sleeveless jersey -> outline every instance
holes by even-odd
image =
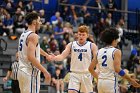
[[[81,72],[79,73],[89,72],[88,69],[89,66],[91,62],[92,58],[92,52],[91,45],[92,43],[88,41],[83,45],[79,45],[77,41],[73,41],[75,42],[72,42],[71,49],[71,66],[70,70],[73,72]]]
[[[30,34],[34,32],[31,31],[24,31],[21,35],[19,41],[18,49],[19,53],[19,70],[21,70],[27,74],[34,76],[36,76],[38,74],[39,70],[40,69],[38,69],[34,66],[32,64],[28,59],[27,55],[28,54],[26,53],[31,51],[27,51],[27,45],[28,47],[27,43],[27,39]],[[36,47],[35,56],[40,62],[40,47],[39,42]]]
[[[107,79],[116,80],[117,73],[115,72],[113,63],[114,61],[113,62],[114,58],[114,53],[117,49],[113,47],[107,47],[99,49],[99,50],[97,54],[97,59],[98,61],[100,74],[99,75],[99,80],[100,78],[103,79]]]

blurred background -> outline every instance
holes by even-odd
[[[118,48],[122,50],[122,68],[129,70],[128,73],[131,77],[140,79],[140,0],[0,0],[0,93],[11,93],[11,79],[7,82],[3,82],[3,77],[5,77],[7,73],[9,67],[12,62],[16,60],[15,56],[16,50],[17,52],[18,41],[20,34],[28,27],[24,19],[25,15],[30,12],[36,12],[40,14],[42,24],[40,29],[38,32],[40,38],[39,42],[42,49],[49,53],[53,53],[56,55],[62,52],[65,48],[66,44],[72,41],[77,39],[77,27],[82,24],[88,25],[90,29],[90,34],[88,40],[89,40],[97,44],[100,49],[102,47],[102,43],[100,40],[100,33],[105,29],[109,27],[115,27],[120,33],[121,41],[118,45]],[[62,81],[60,85],[62,87],[61,90],[67,92],[67,87],[69,79],[70,63],[70,57],[61,62],[55,62],[51,63],[46,60],[42,55],[41,58],[41,64],[51,73],[52,77],[52,82],[49,86],[44,83],[44,77],[41,73],[41,88],[40,93],[56,93],[56,85],[53,79],[61,79]],[[123,93],[140,93],[140,89],[133,88],[126,80],[120,78],[119,82],[120,92]],[[94,92],[97,93],[96,80],[93,81],[94,87]],[[53,76],[54,74],[58,74],[62,77],[54,78]]]

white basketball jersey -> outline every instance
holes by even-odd
[[[30,75],[36,76],[38,74],[39,70],[34,66],[32,64],[28,59],[27,55],[28,54],[26,53],[31,51],[27,51],[27,45],[28,47],[27,43],[27,39],[30,34],[34,32],[30,31],[24,31],[21,35],[19,41],[18,49],[19,53],[19,70],[21,70]],[[39,42],[36,47],[36,50],[35,54],[32,55],[36,55],[35,56],[40,62],[40,47]]]
[[[92,58],[92,51],[91,47],[92,43],[88,41],[83,45],[82,46],[77,43],[79,42],[75,41],[73,43],[72,41],[71,52],[71,66],[70,70],[74,72],[89,72],[88,69],[89,66],[91,62]]]
[[[114,58],[114,50],[115,52],[116,48],[110,46],[110,47],[101,48],[98,52],[97,54],[97,58],[99,66],[99,72],[100,70],[99,78],[106,79],[116,80],[116,76],[117,74],[115,72],[113,63],[114,61],[113,62]]]

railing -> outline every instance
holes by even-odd
[[[115,15],[114,17],[116,17],[113,19],[119,19],[117,20],[118,22],[121,17],[124,17],[122,18],[127,17],[125,20],[125,22],[126,22],[128,27],[127,28],[127,29],[138,30],[139,30],[140,24],[139,26],[140,22],[140,10],[137,9],[136,11],[128,11],[120,10],[116,9],[118,10],[111,9],[101,8],[100,10],[103,10],[107,12],[108,11],[113,11]],[[82,8],[83,5],[79,5],[69,4],[59,3],[60,6],[70,6],[74,5],[75,7]],[[88,9],[98,10],[100,9],[96,7],[87,6]]]
[[[118,10],[111,9],[101,8],[101,10],[111,11],[124,13],[132,13],[136,14],[136,12],[132,11],[128,11],[120,10],[116,9]],[[74,5],[76,7],[82,8],[83,6],[84,5],[79,5],[69,4],[59,3],[59,5],[66,6],[70,6]],[[100,9],[96,7],[87,6],[87,8],[98,10]]]

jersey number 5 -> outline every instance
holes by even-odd
[[[78,60],[79,58],[81,62],[82,60],[82,53],[80,53],[78,57]]]
[[[19,50],[22,51],[22,46],[23,40],[21,38],[19,45]]]
[[[107,56],[105,55],[102,56],[103,61],[102,66],[107,66],[106,59],[107,61]]]

